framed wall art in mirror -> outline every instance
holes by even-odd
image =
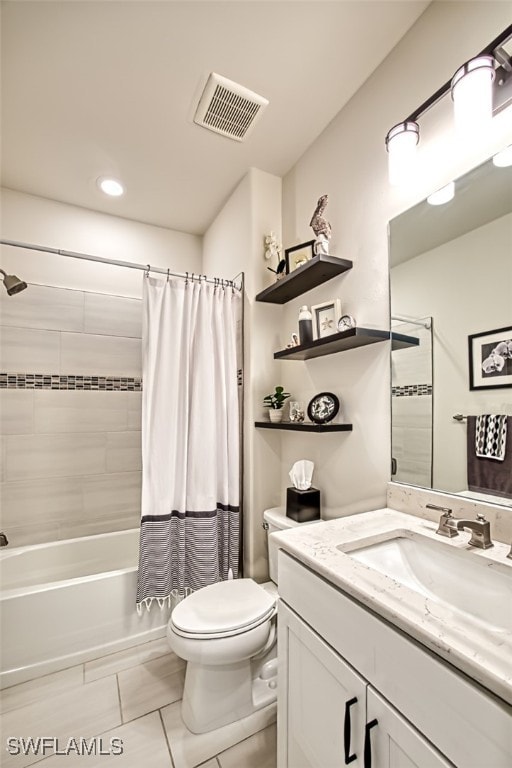
[[[391,480],[457,494],[472,495],[468,487],[468,458],[467,419],[453,419],[454,415],[512,414],[511,364],[502,347],[493,353],[497,345],[510,342],[512,335],[512,167],[497,167],[490,159],[455,181],[455,197],[444,205],[433,206],[424,201],[390,221],[390,286],[392,329],[419,337],[419,347],[391,352],[392,380],[392,458],[396,469]],[[496,503],[512,506],[512,500],[501,498],[496,488]],[[512,470],[512,433],[507,448]],[[485,364],[487,371],[476,371]]]
[[[470,390],[512,387],[512,327],[503,328],[471,335],[468,339],[469,371]]]

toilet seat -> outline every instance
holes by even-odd
[[[186,598],[173,609],[170,624],[173,632],[185,638],[198,639],[210,639],[235,636],[254,629],[271,618],[276,611],[276,599],[251,579],[234,579],[210,585],[199,590]]]

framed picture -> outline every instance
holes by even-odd
[[[340,405],[339,400],[335,394],[328,392],[322,392],[312,398],[308,405],[308,416],[311,421],[318,424],[324,424],[334,419],[338,412]]]
[[[507,387],[512,387],[512,326],[468,336],[469,368],[469,390],[502,388]]]
[[[314,253],[313,248],[315,240],[310,241],[285,249],[286,273],[289,274],[313,258]]]
[[[335,299],[324,303],[312,306],[311,309],[313,325],[313,339],[319,339],[338,332],[338,322],[341,316],[341,304],[339,299]]]

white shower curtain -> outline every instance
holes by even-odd
[[[204,281],[164,280],[144,277],[142,455],[143,461],[142,506],[137,602],[139,610],[144,603],[148,609],[155,598],[161,607],[173,597],[179,597],[207,585],[227,578],[230,570],[237,576],[239,552],[239,416],[237,378],[236,336],[241,294],[231,287],[215,286]]]

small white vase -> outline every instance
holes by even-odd
[[[270,422],[275,423],[279,423],[282,421],[283,413],[283,409],[269,409],[269,416]]]

